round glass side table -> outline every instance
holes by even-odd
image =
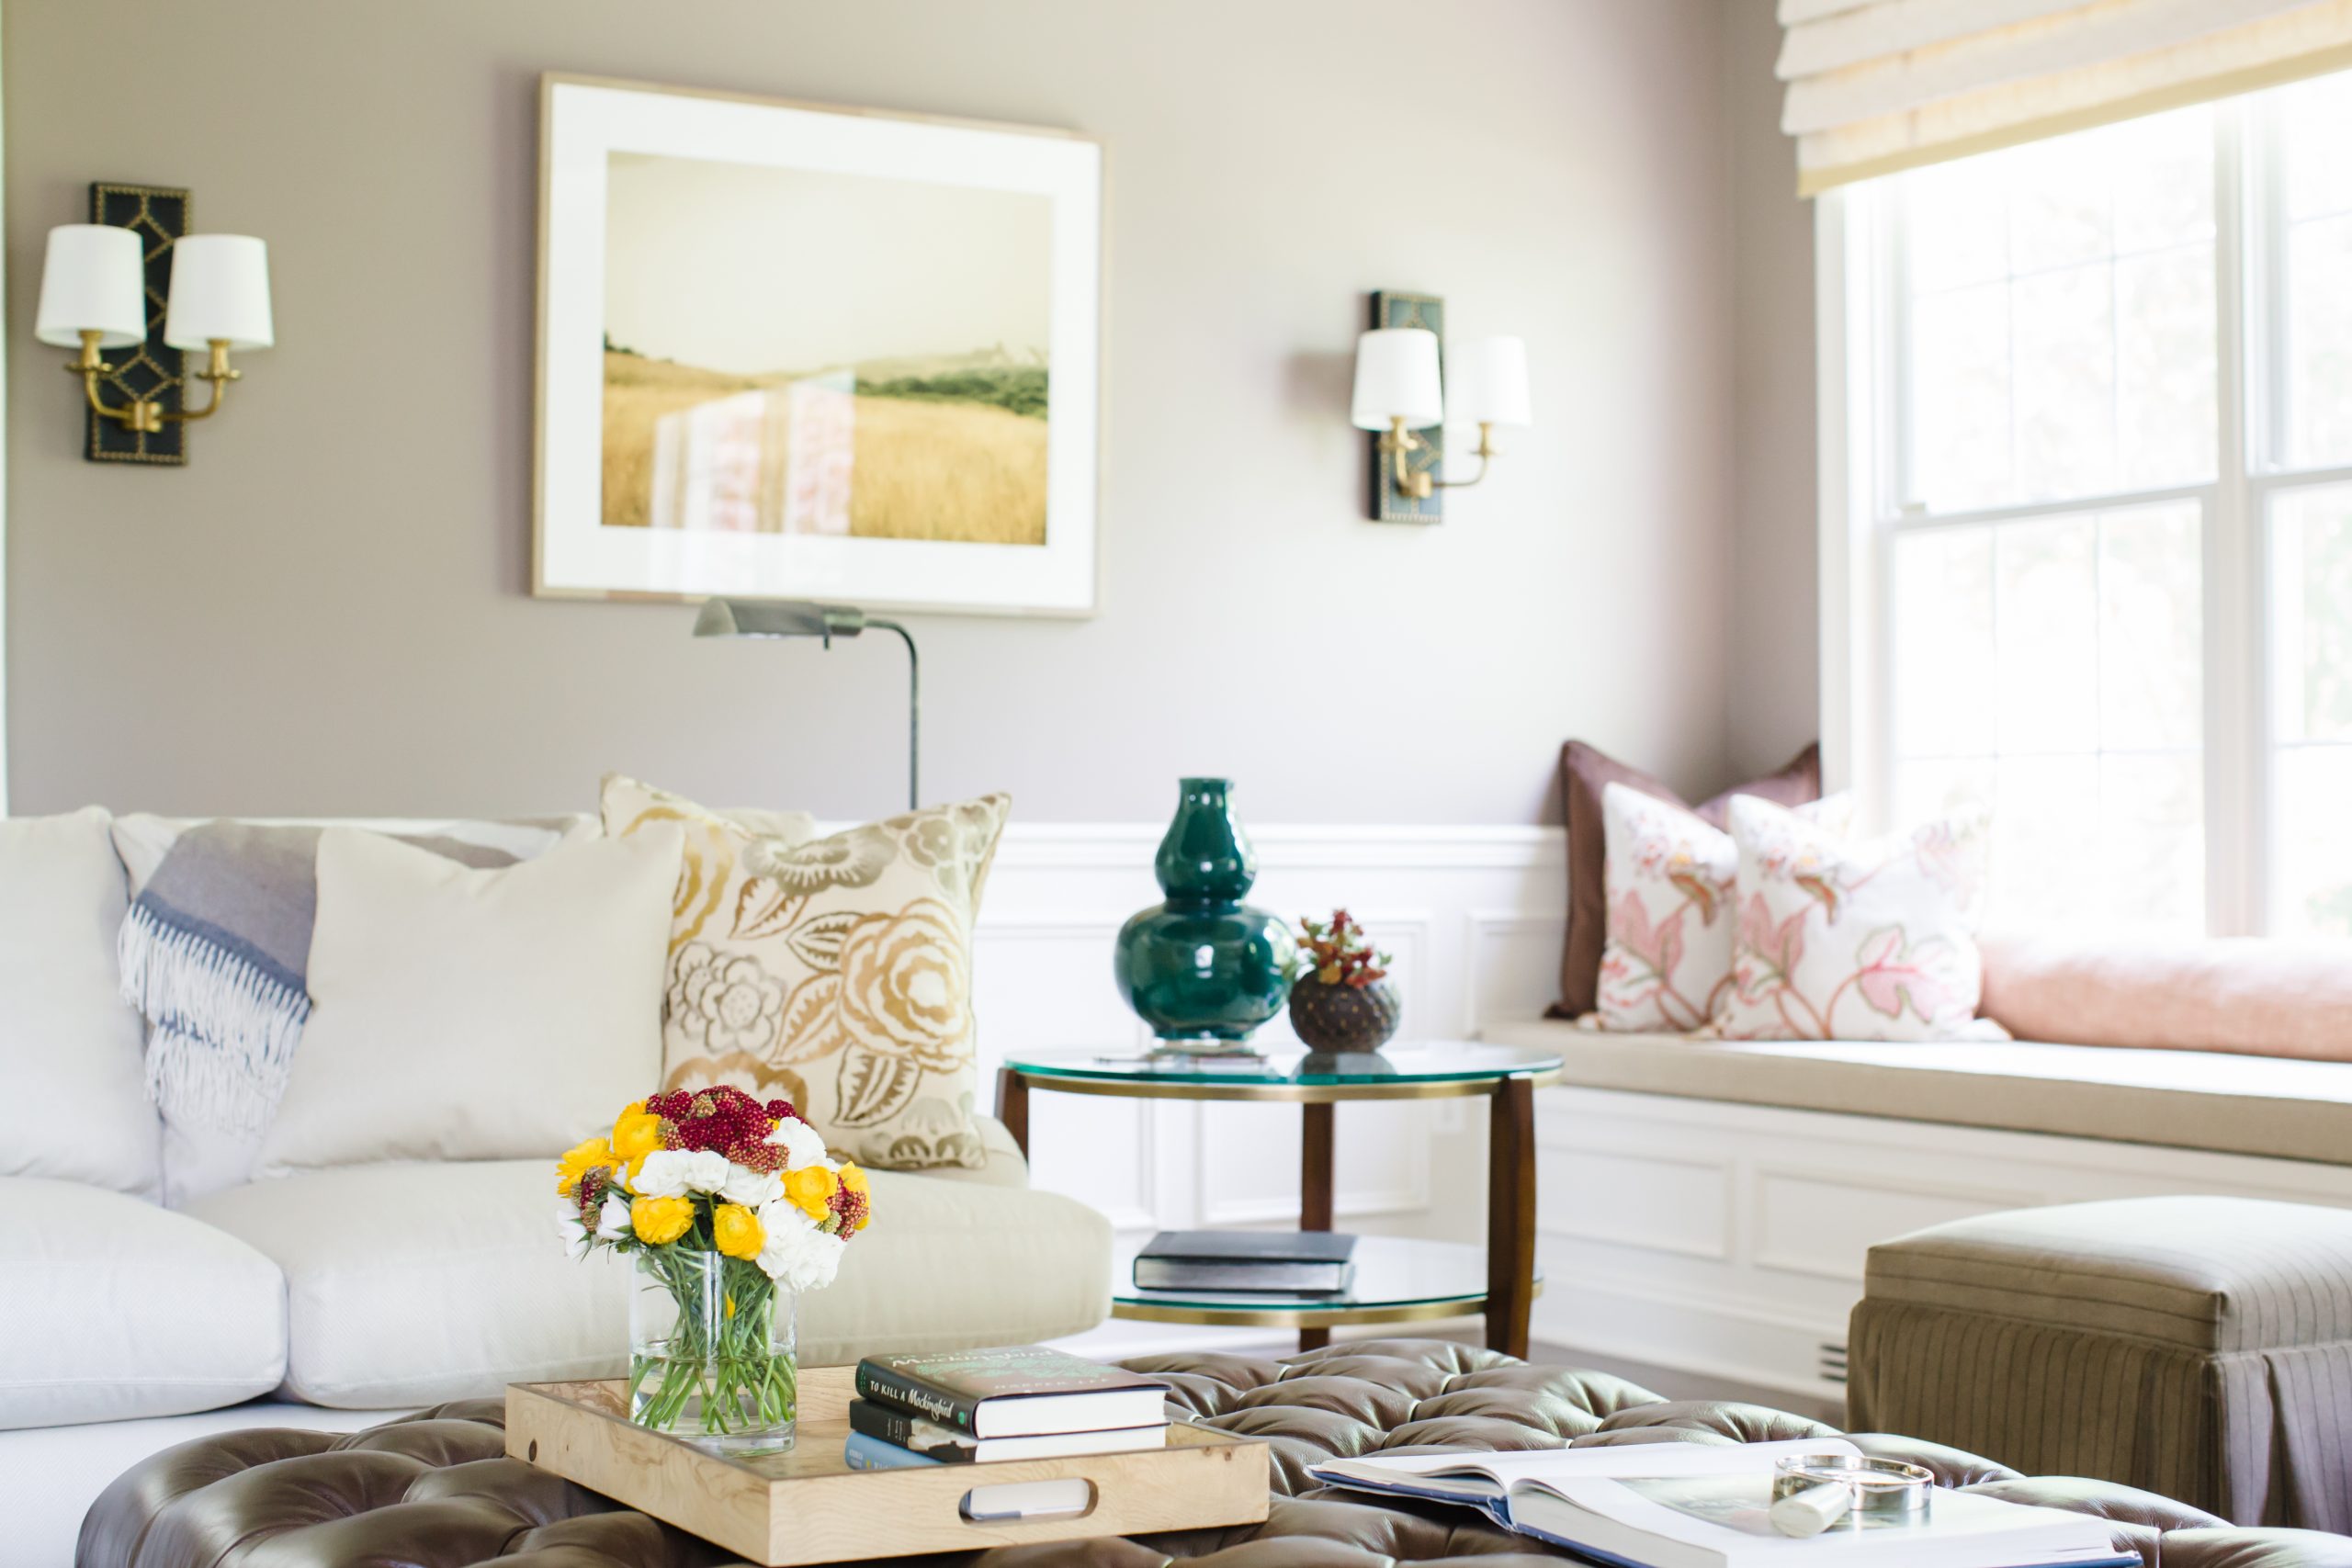
[[[1563,1063],[1555,1054],[1474,1043],[1441,1043],[1359,1054],[1287,1052],[1225,1056],[1068,1052],[1011,1054],[998,1073],[997,1114],[1027,1155],[1029,1094],[1034,1091],[1132,1098],[1298,1103],[1303,1109],[1301,1229],[1331,1230],[1335,1108],[1340,1101],[1485,1097],[1489,1100],[1489,1172],[1487,1246],[1366,1235],[1357,1242],[1355,1282],[1341,1295],[1143,1290],[1133,1286],[1133,1248],[1121,1251],[1114,1293],[1114,1316],[1146,1321],[1296,1326],[1303,1349],[1328,1344],[1334,1325],[1410,1322],[1483,1312],[1488,1347],[1522,1358],[1527,1352],[1530,1305],[1542,1282],[1534,1259],[1535,1216],[1533,1090],[1558,1077]]]

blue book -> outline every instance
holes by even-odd
[[[850,1469],[861,1471],[879,1471],[910,1467],[935,1466],[943,1461],[860,1432],[852,1431],[845,1439],[844,1457]]]

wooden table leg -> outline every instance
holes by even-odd
[[[1534,1264],[1536,1192],[1532,1080],[1525,1076],[1504,1078],[1495,1086],[1490,1103],[1487,1263],[1488,1274],[1486,1334],[1487,1347],[1523,1359],[1528,1353]]]
[[[1333,1192],[1335,1105],[1329,1102],[1309,1102],[1303,1107],[1301,1179],[1302,1201],[1300,1228],[1305,1231],[1329,1231],[1333,1224]],[[1299,1334],[1299,1348],[1303,1351],[1326,1348],[1331,1340],[1329,1328],[1303,1328]]]
[[[1025,1077],[1010,1067],[1001,1067],[997,1076],[996,1117],[1008,1130],[1025,1160],[1028,1156],[1029,1138],[1029,1087]]]

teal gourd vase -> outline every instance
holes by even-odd
[[[1167,900],[1127,919],[1114,945],[1114,976],[1122,996],[1168,1048],[1209,1052],[1237,1048],[1284,1006],[1296,945],[1284,921],[1240,902],[1257,877],[1255,853],[1230,805],[1231,782],[1209,777],[1181,780],[1179,808],[1156,854],[1155,872]]]

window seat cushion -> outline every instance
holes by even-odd
[[[1484,1032],[1487,1042],[1555,1051],[1566,1064],[1563,1081],[1570,1086],[2352,1165],[2352,1064],[2177,1050],[2030,1043],[1722,1042],[1663,1035],[1604,1034],[1555,1020],[1493,1024]]]

